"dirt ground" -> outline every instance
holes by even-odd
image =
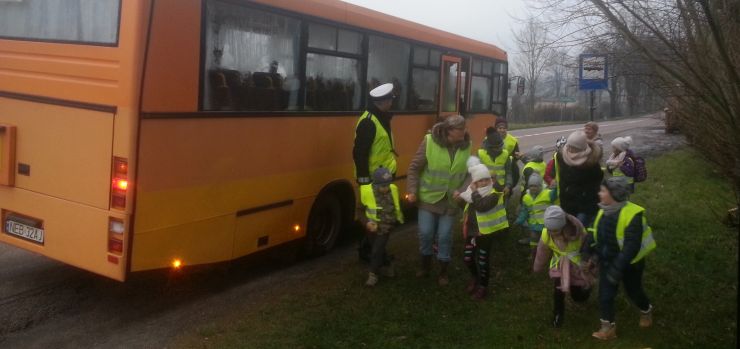
[[[257,306],[276,301],[276,295],[299,289],[315,275],[360,269],[353,243],[347,241],[327,256],[298,263],[290,262],[295,249],[291,246],[238,262],[206,267],[175,274],[164,272],[138,274],[124,284],[109,280],[54,262],[39,262],[40,267],[22,271],[37,278],[36,285],[18,294],[1,294],[0,299],[0,348],[160,348],[177,347],[183,337],[191,336],[198,328],[230,321],[242,313],[251,311]],[[631,135],[634,141],[632,147],[638,155],[649,158],[687,145],[681,135],[665,135],[662,128],[633,129],[623,135]],[[415,240],[415,226],[409,223],[399,235],[399,239]],[[0,290],[21,277],[11,274],[8,279],[0,281]],[[9,253],[22,254],[27,252],[0,250],[0,260]],[[28,254],[21,257],[27,260],[43,258]],[[608,150],[611,137],[603,141]]]

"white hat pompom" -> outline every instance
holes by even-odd
[[[479,158],[475,156],[470,156],[467,161],[467,165],[468,169],[469,169],[474,166],[482,164]]]

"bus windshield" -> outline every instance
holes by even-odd
[[[108,45],[117,45],[119,21],[120,0],[61,0],[57,1],[35,0],[0,0],[0,38],[91,44]]]

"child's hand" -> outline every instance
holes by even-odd
[[[373,233],[377,231],[378,227],[377,223],[372,221],[370,221],[366,223],[366,228],[369,232]]]
[[[460,192],[457,190],[456,189],[453,193],[453,199],[455,199],[455,200],[459,198],[460,196]]]
[[[478,187],[476,183],[474,182],[472,182],[469,186],[469,187],[471,190],[472,191],[476,191]]]

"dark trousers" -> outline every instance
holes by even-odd
[[[642,277],[645,266],[645,260],[643,259],[637,263],[631,264],[625,268],[622,278],[626,293],[630,299],[640,310],[645,311],[649,310],[650,302],[643,289],[642,282]],[[607,279],[608,263],[602,263],[600,266],[599,291],[599,301],[600,305],[601,319],[613,322],[615,321],[615,316],[614,301],[618,292],[618,285],[611,284]]]
[[[466,239],[464,253],[464,262],[479,286],[488,287],[490,270],[490,256],[493,240],[493,235],[498,233],[491,233],[493,234],[480,235],[475,237],[475,245],[473,245],[473,237],[469,235]]]
[[[553,293],[554,307],[553,314],[563,316],[565,307],[565,300],[566,294],[557,288],[560,286],[561,280],[557,277],[554,281]],[[571,285],[569,292],[573,301],[580,303],[584,302],[589,299],[590,293],[590,289],[584,289],[583,287]]]
[[[370,258],[370,266],[369,271],[377,274],[379,270],[384,264],[388,264],[386,253],[386,246],[389,239],[390,233],[383,234],[379,235],[380,234],[369,233],[367,235],[368,241],[371,247]]]

